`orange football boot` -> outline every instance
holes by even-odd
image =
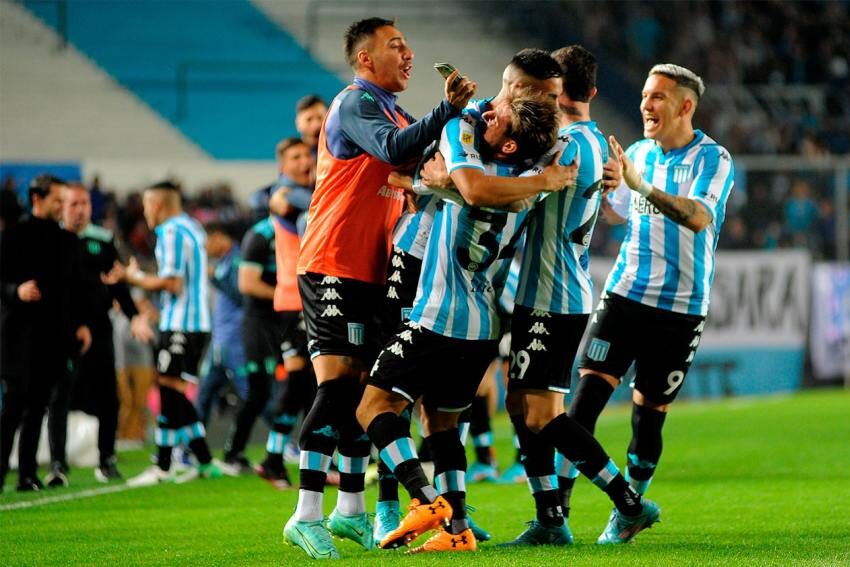
[[[444,552],[477,551],[477,543],[474,535],[471,530],[468,528],[459,534],[452,534],[442,528],[422,545],[408,551],[407,554],[411,554],[431,552]]]
[[[422,534],[426,532],[442,526],[449,521],[452,516],[452,507],[442,496],[438,496],[434,502],[429,504],[420,504],[419,500],[415,498],[411,500],[408,513],[401,521],[398,527],[387,535],[380,543],[380,547],[384,549],[390,549],[409,544]]]

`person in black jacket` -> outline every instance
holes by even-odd
[[[91,349],[80,358],[74,370],[74,378],[60,381],[49,409],[48,427],[51,455],[51,469],[45,480],[49,487],[67,486],[68,465],[66,459],[67,422],[69,406],[97,417],[99,422],[98,437],[99,465],[95,470],[95,479],[103,483],[122,478],[116,466],[115,445],[119,405],[118,401],[112,326],[109,314],[115,300],[130,321],[130,333],[139,340],[149,343],[153,334],[146,317],[139,314],[128,288],[117,273],[122,270],[114,268],[119,259],[112,232],[91,223],[92,205],[89,190],[81,184],[68,184],[62,191],[63,202],[62,219],[63,227],[78,238],[81,251],[82,271],[88,303],[91,308],[90,318],[93,341]]]
[[[0,254],[0,290],[3,305],[0,310],[2,361],[0,365],[0,383],[3,389],[3,405],[0,417],[0,488],[8,471],[11,448],[15,432],[20,427],[18,491],[40,490],[43,486],[37,477],[36,454],[43,416],[57,381],[67,373],[68,359],[76,352],[86,352],[91,344],[91,333],[86,323],[89,311],[84,289],[78,240],[70,233],[60,228],[62,180],[46,174],[34,179],[28,191],[33,215],[4,232]]]

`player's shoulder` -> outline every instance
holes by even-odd
[[[249,230],[250,233],[256,234],[265,238],[272,238],[274,235],[274,227],[272,223],[271,217],[267,217],[260,220],[252,226]]]
[[[707,135],[702,132],[702,136],[698,143],[699,150],[699,158],[705,160],[710,160],[715,161],[721,164],[726,163],[731,166],[732,164],[732,157],[730,152],[723,146]]]
[[[365,107],[377,107],[379,103],[375,97],[366,90],[358,87],[344,89],[337,97],[340,112],[350,112],[357,111]]]
[[[110,243],[113,239],[113,233],[108,229],[91,223],[81,232],[81,237],[105,243]]]

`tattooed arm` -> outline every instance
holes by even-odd
[[[611,135],[609,142],[623,168],[623,179],[631,190],[638,192],[648,201],[654,205],[666,216],[675,222],[697,233],[701,231],[713,221],[713,216],[703,204],[693,199],[671,195],[653,187],[641,177],[619,143]]]

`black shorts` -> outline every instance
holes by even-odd
[[[298,319],[292,315],[286,316],[281,312],[275,312],[259,314],[246,311],[242,323],[242,336],[245,354],[247,369],[249,373],[262,373],[274,377],[277,366],[283,362],[283,345],[287,336],[297,325]],[[298,312],[287,312],[291,314]]]
[[[488,367],[497,354],[498,344],[496,340],[478,341],[449,338],[429,331],[407,320],[400,326],[398,332],[380,353],[372,369],[368,383],[376,387],[399,394],[412,403],[422,396],[423,404],[427,409],[451,412],[461,412],[471,405],[479,385]]]
[[[205,349],[210,337],[209,333],[201,332],[161,331],[158,344],[156,362],[158,373],[163,376],[181,378],[185,380],[195,382],[198,376],[199,368]]]
[[[511,328],[510,371],[507,391],[528,390],[546,390],[565,394],[569,392],[571,379],[571,371],[589,316],[585,314],[566,315],[531,309],[517,304],[514,309]]]
[[[285,311],[280,314],[290,321],[289,327],[281,347],[283,359],[285,360],[296,356],[304,358],[308,358],[306,329],[302,311]]]
[[[650,401],[660,405],[672,402],[680,390],[686,374],[695,355],[705,323],[705,317],[677,313],[647,306],[614,294],[604,294],[592,318],[580,367],[601,372],[621,378],[634,361],[635,367],[634,387]]]
[[[422,264],[422,260],[404,252],[398,248],[394,247],[388,266],[385,300],[382,310],[381,318],[382,346],[397,332],[400,323],[408,318],[416,295]]]
[[[353,357],[370,366],[381,348],[379,318],[385,294],[384,286],[360,281],[311,273],[298,276],[299,291],[301,295],[308,342],[308,350],[311,358],[321,355],[336,355]]]

